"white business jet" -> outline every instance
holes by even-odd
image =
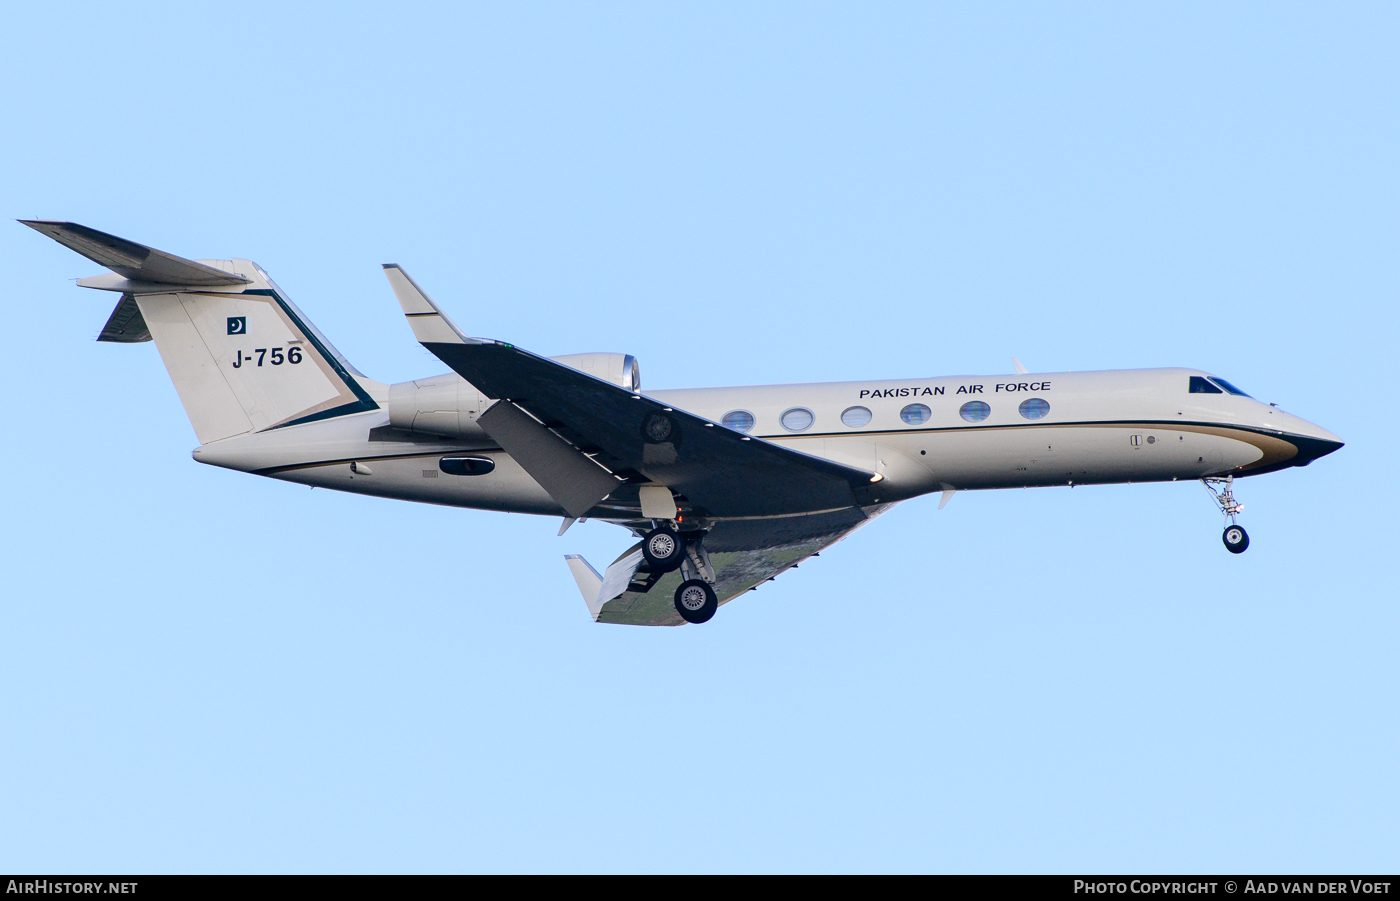
[[[70,222],[23,222],[115,273],[81,280],[78,285],[121,294],[98,340],[125,343],[155,341],[201,444],[192,454],[200,462],[317,487],[438,504],[562,517],[561,535],[573,522],[595,518],[623,526],[639,540],[600,574],[578,555],[565,557],[594,621],[646,626],[706,622],[722,604],[794,567],[903,500],[941,491],[940,508],[958,490],[1186,480],[1203,482],[1226,520],[1223,542],[1235,554],[1249,546],[1233,490],[1234,479],[1307,464],[1343,446],[1337,436],[1202,371],[1171,369],[1029,374],[1017,360],[1012,375],[642,391],[637,361],[630,355],[597,352],[544,359],[505,342],[468,337],[396,264],[383,266],[416,338],[453,372],[394,385],[371,381],[353,368],[256,264],[246,260],[187,260]]]

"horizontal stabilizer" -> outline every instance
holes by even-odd
[[[151,334],[134,296],[130,294],[123,294],[104,327],[97,340],[102,342],[125,343],[139,343],[153,340]]]
[[[230,286],[248,284],[248,279],[201,263],[179,257],[71,222],[40,220],[18,220],[26,225],[131,281],[138,282],[196,287]]]

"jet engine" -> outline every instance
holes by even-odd
[[[475,421],[493,402],[455,372],[429,378],[390,385],[389,410],[391,427],[407,431],[459,438],[482,438],[486,437]],[[553,357],[552,360],[633,392],[640,390],[639,364],[633,356],[619,353],[585,353]]]
[[[484,433],[474,422],[490,403],[476,388],[454,372],[429,378],[390,385],[389,410],[391,427],[402,430],[443,436],[485,438]]]
[[[641,383],[638,360],[631,355],[616,353],[585,353],[551,357],[550,359],[626,389],[633,392],[639,391]]]

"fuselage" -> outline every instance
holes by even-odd
[[[762,440],[880,474],[876,502],[888,503],[936,491],[1181,480],[1230,475],[1247,476],[1305,464],[1341,446],[1338,436],[1194,369],[1148,369],[656,390],[644,395]],[[558,504],[473,422],[491,402],[454,374],[396,386],[367,385],[382,409],[227,439],[202,446],[193,455],[202,462],[325,488],[439,504],[547,515],[564,515]],[[452,427],[442,428],[440,415],[418,418],[441,435],[413,425],[389,400],[406,396],[404,386],[453,398]],[[490,458],[495,467],[481,475],[453,475],[440,466],[441,457],[466,453]],[[604,501],[589,515],[620,520],[636,516]]]

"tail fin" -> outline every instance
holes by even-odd
[[[374,409],[378,406],[360,382],[365,381],[307,320],[257,265],[248,260],[190,261],[69,222],[24,221],[28,225],[117,273],[79,281],[79,285],[123,293],[99,340],[131,342],[154,339],[201,444],[243,434]]]

